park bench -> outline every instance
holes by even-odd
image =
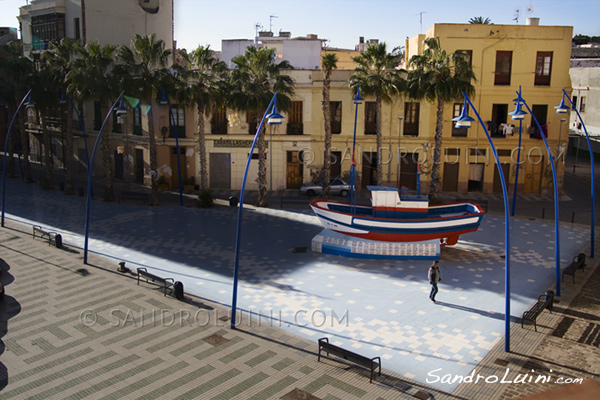
[[[138,200],[142,202],[143,204],[147,205],[148,203],[148,195],[145,193],[128,191],[124,191],[119,194],[119,203],[126,200]]]
[[[155,283],[164,288],[164,294],[166,297],[168,287],[173,286],[174,282],[173,278],[164,278],[148,272],[146,268],[137,268],[138,277],[137,282],[138,286],[141,278],[145,278],[147,283],[150,280]]]
[[[33,225],[33,236],[34,240],[37,236],[43,239],[47,238],[50,246],[53,242],[57,248],[62,248],[62,236],[56,232],[48,231],[44,230],[41,226],[37,226]]]
[[[579,253],[579,255],[578,256],[573,258],[573,260],[567,267],[563,269],[561,281],[564,281],[564,276],[567,275],[572,277],[573,279],[573,283],[575,283],[575,272],[579,269],[584,269],[585,265],[585,259],[586,257],[584,253]]]
[[[551,313],[553,306],[554,292],[549,290],[546,294],[540,295],[536,303],[528,310],[524,312],[522,317],[521,324],[523,329],[524,322],[528,321],[534,324],[535,331],[537,332],[537,325],[536,321],[537,317],[541,314],[543,310],[547,308]]]
[[[372,383],[374,372],[378,367],[378,375],[381,376],[381,361],[380,357],[369,358],[329,343],[328,338],[322,338],[318,340],[319,346],[318,360],[320,363],[321,351],[325,351],[327,355],[332,354],[343,359],[367,368],[370,370],[370,382]]]

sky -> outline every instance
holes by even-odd
[[[175,37],[179,48],[193,49],[201,45],[210,45],[213,50],[220,50],[222,39],[254,39],[257,23],[261,30],[277,33],[281,31],[291,32],[292,37],[317,34],[319,38],[327,39],[326,45],[330,47],[353,49],[361,36],[367,39],[377,39],[388,44],[388,49],[403,45],[406,38],[425,32],[436,23],[467,23],[471,17],[486,17],[496,24],[515,24],[518,10],[518,25],[524,25],[527,17],[539,17],[541,25],[573,26],[574,35],[600,36],[600,0],[415,0],[207,0],[175,0]],[[19,7],[27,4],[27,0],[0,0],[0,26],[18,27],[17,15]]]

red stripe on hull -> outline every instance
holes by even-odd
[[[453,245],[457,242],[459,235],[470,232],[474,232],[478,229],[476,228],[462,230],[442,233],[412,234],[396,234],[375,232],[371,232],[364,234],[357,234],[334,230],[335,231],[344,235],[351,236],[374,241],[397,242],[417,242],[438,239],[442,240],[447,238],[449,239],[447,245]]]

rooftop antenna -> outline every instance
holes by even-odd
[[[273,32],[272,29],[273,24],[272,22],[274,18],[278,18],[278,16],[272,15],[270,17],[270,30],[268,31]]]
[[[255,44],[257,47],[258,43],[258,34],[259,30],[263,28],[261,24],[257,22],[255,25]]]
[[[533,8],[532,1],[530,1],[530,3],[526,10],[528,15],[532,15],[534,10]]]
[[[514,19],[513,17],[513,21],[516,21],[516,24],[520,23],[519,22],[519,14],[520,10],[518,9],[515,10],[515,15],[516,15]]]
[[[424,13],[427,13],[425,12],[419,12],[418,14],[420,18],[419,17],[420,21],[420,29],[419,33],[422,33],[422,17]]]

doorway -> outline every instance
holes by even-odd
[[[210,187],[212,188],[231,189],[231,153],[209,153]]]
[[[299,188],[302,186],[303,176],[303,156],[302,152],[296,151],[287,151],[286,156],[286,188],[290,189]]]

